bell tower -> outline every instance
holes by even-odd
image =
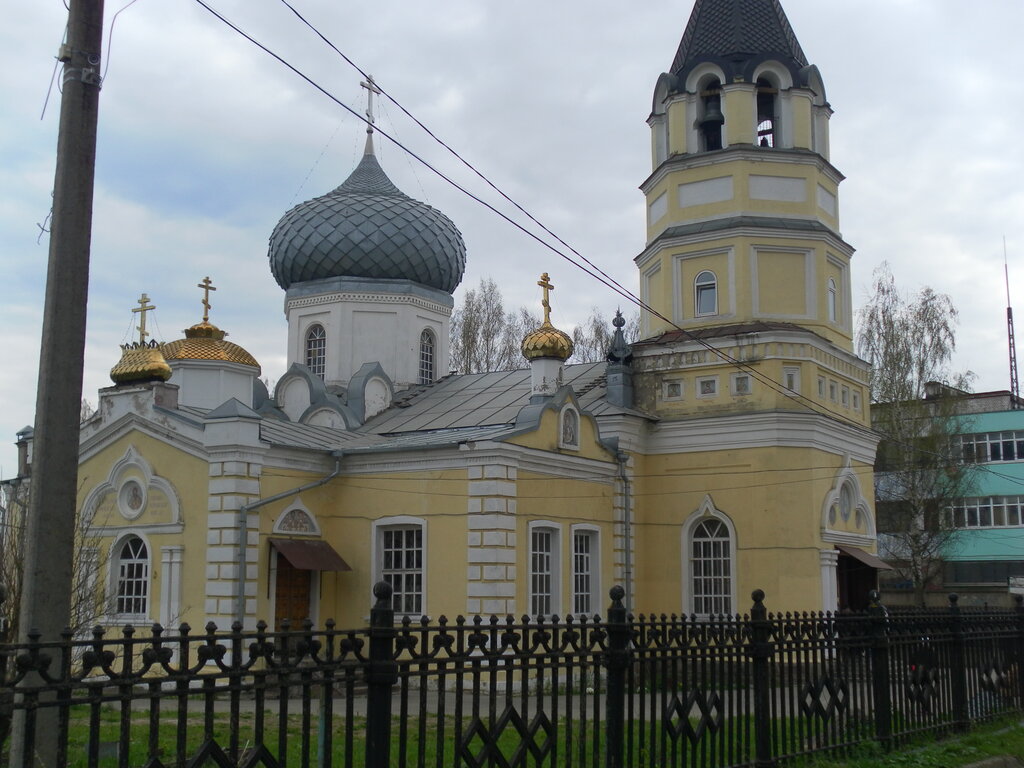
[[[644,299],[666,318],[687,330],[756,322],[784,322],[812,331],[844,350],[852,351],[849,263],[853,250],[839,234],[838,187],[844,176],[829,162],[828,128],[831,111],[818,69],[809,63],[778,0],[697,0],[669,72],[657,78],[649,124],[652,132],[652,173],[641,186],[647,201],[647,246],[637,258]],[[647,314],[643,331],[649,336],[670,330],[673,325]]]
[[[709,594],[729,600],[763,583],[768,593],[806,595],[826,610],[860,606],[868,591],[849,577],[874,549],[872,466],[878,437],[870,430],[868,365],[854,354],[850,267],[854,249],[841,237],[838,192],[843,175],[831,164],[829,146],[830,107],[819,70],[809,62],[778,0],[696,0],[669,70],[657,78],[650,117],[652,173],[640,186],[646,198],[646,245],[637,258],[641,297],[652,310],[642,313],[641,340],[631,347],[635,406],[656,415],[635,496],[645,499],[643,518],[682,526],[682,610],[699,612]],[[660,563],[675,559],[681,542],[660,529],[637,533],[636,545]],[[705,563],[709,546],[723,553],[727,544],[737,550],[719,570],[728,580],[709,579]],[[660,570],[637,578],[664,578]]]

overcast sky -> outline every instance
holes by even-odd
[[[107,0],[84,393],[93,404],[134,324],[131,309],[145,291],[156,306],[157,339],[170,342],[201,317],[199,281],[208,274],[217,286],[210,319],[255,356],[272,380],[283,374],[285,359],[283,292],[268,273],[266,240],[280,216],[292,205],[335,188],[359,161],[365,126],[304,81],[190,0],[136,0],[111,22],[124,3]],[[1005,0],[783,0],[787,14],[810,61],[820,67],[834,112],[831,124],[832,161],[847,177],[840,192],[841,235],[854,246],[854,306],[866,299],[873,269],[887,259],[901,287],[914,292],[925,284],[950,295],[961,313],[957,367],[977,372],[976,391],[1009,388],[1002,241],[1007,240],[1012,301],[1024,292],[1024,196],[1019,179],[1024,162],[1024,86],[1019,55],[1024,3]],[[636,186],[650,173],[648,117],[655,80],[670,64],[692,7],[691,0],[600,1],[382,0],[359,4],[336,0],[293,0],[303,14],[405,107],[565,240],[634,292],[638,283],[633,258],[644,246],[644,200]],[[60,93],[53,89],[41,120],[67,15],[62,0],[20,2],[0,28],[7,64],[0,72],[0,252],[4,274],[0,318],[6,355],[0,371],[0,477],[15,473],[14,432],[33,421],[47,244],[39,228],[48,214],[53,177]],[[403,191],[446,212],[463,232],[469,255],[464,287],[490,276],[499,282],[509,304],[537,306],[539,272],[551,273],[554,323],[568,330],[597,305],[610,315],[621,302],[613,293],[453,189],[382,138],[378,154],[387,173]],[[211,5],[349,106],[366,109],[360,75],[310,32],[279,0],[208,0]],[[377,124],[489,200],[496,199],[394,107],[384,103]]]

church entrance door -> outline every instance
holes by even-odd
[[[275,595],[275,630],[280,632],[283,619],[290,619],[292,629],[301,628],[303,621],[310,616],[311,579],[312,571],[297,568],[290,563],[287,558],[278,554],[277,559],[277,569]]]

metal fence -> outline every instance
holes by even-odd
[[[917,734],[964,731],[973,723],[1020,711],[1024,702],[1024,607],[1011,611],[961,611],[952,595],[948,610],[888,612],[876,600],[867,614],[769,614],[758,589],[749,615],[724,617],[628,616],[616,586],[606,617],[558,620],[509,618],[403,621],[395,625],[389,585],[380,583],[369,627],[351,630],[306,627],[297,631],[219,631],[211,624],[195,635],[189,628],[94,630],[90,638],[0,645],[0,765],[49,765],[114,766],[685,766],[771,766],[815,751],[841,753],[866,739],[891,747]]]

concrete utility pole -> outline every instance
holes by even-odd
[[[76,507],[78,457],[97,129],[103,16],[103,0],[70,0],[67,40],[57,55],[63,63],[62,94],[37,394],[30,505],[26,525],[26,541],[19,624],[19,640],[26,641],[29,629],[39,630],[44,641],[59,640],[61,630],[69,625]],[[44,720],[35,729],[42,736],[35,747],[38,764],[55,767],[59,748]],[[17,721],[12,736],[12,758],[21,756],[26,748]]]

